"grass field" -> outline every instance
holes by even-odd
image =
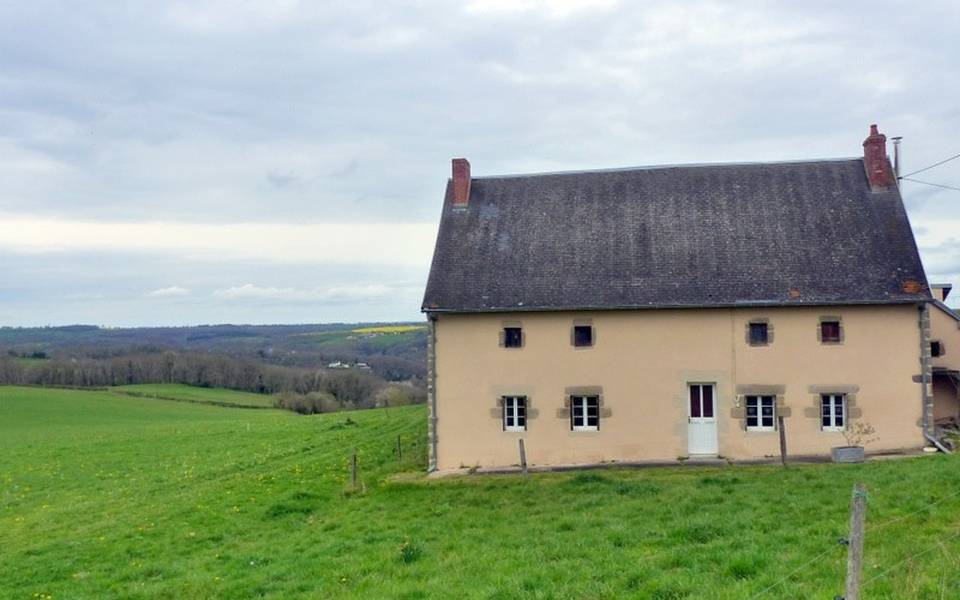
[[[16,364],[26,366],[36,366],[44,364],[48,360],[44,358],[24,357],[15,357],[12,361]]]
[[[374,326],[358,328],[353,329],[352,332],[359,334],[392,334],[407,333],[426,329],[426,325],[387,325],[383,326]]]
[[[946,599],[960,597],[960,458],[941,456],[843,466],[676,468],[585,472],[427,480],[415,474],[424,463],[425,409],[421,406],[304,417],[273,410],[253,411],[131,397],[110,393],[0,387],[0,598],[550,598],[750,599],[775,584],[760,597],[782,599],[832,598],[842,592],[846,550],[836,542],[846,532],[851,485],[862,480],[870,489],[865,568],[865,599]],[[358,447],[363,491],[348,492],[348,454]],[[392,450],[399,434],[407,449],[401,464]]]
[[[134,385],[116,386],[111,389],[117,392],[146,397],[179,400],[189,402],[242,406],[267,407],[273,407],[273,396],[266,394],[257,394],[232,390],[212,388],[203,388],[179,384],[138,384]]]

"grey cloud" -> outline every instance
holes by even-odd
[[[89,253],[74,254],[16,255],[0,253],[0,263],[5,264],[5,276],[0,282],[0,325],[33,325],[81,323],[112,325],[164,325],[233,322],[238,323],[288,323],[379,320],[388,321],[420,319],[419,308],[426,272],[421,269],[281,264],[244,261],[211,262],[185,261],[159,254]],[[217,290],[241,289],[227,298]]]
[[[939,145],[948,141],[935,133],[958,122],[951,99],[960,90],[947,58],[958,48],[948,36],[953,9],[949,3],[927,4],[896,20],[864,20],[860,9],[834,6],[691,3],[627,3],[559,18],[547,11],[469,12],[454,4],[440,1],[417,4],[354,2],[343,6],[263,4],[140,5],[119,10],[111,4],[34,3],[0,8],[0,68],[10,76],[0,79],[5,105],[0,126],[18,129],[17,148],[47,156],[57,163],[47,182],[14,181],[18,199],[47,212],[214,220],[226,215],[264,219],[434,219],[450,155],[468,154],[480,173],[711,160],[748,160],[855,154],[866,123],[874,119],[908,136],[907,144]],[[298,173],[298,194],[291,191],[272,174]],[[912,157],[937,156],[933,147]]]
[[[906,12],[898,2],[860,3],[624,2],[567,13],[545,10],[484,11],[441,0],[414,3],[362,0],[346,3],[248,2],[128,3],[40,1],[0,5],[0,212],[102,220],[218,222],[435,222],[452,155],[469,157],[476,175],[665,163],[768,160],[857,155],[868,124],[877,121],[888,135],[904,135],[905,170],[919,168],[960,151],[955,140],[960,124],[960,71],[956,70],[958,7],[947,0],[918,4]],[[10,304],[50,294],[103,293],[128,308],[121,310],[105,301],[99,314],[138,321],[152,314],[140,306],[145,291],[176,285],[193,290],[189,301],[198,305],[214,290],[251,284],[277,289],[415,280],[423,275],[372,268],[346,273],[273,271],[241,262],[222,268],[120,254],[96,258],[112,264],[109,279],[98,266],[60,257],[5,257],[26,279],[9,300],[0,299],[0,319],[45,318],[40,309],[9,313]],[[914,223],[955,216],[960,193],[906,183],[905,198]],[[418,300],[411,292],[399,308],[385,303],[362,310],[415,317]],[[959,161],[924,174],[932,182],[960,185]],[[201,307],[167,318],[208,319],[217,312]],[[303,304],[289,308],[286,317],[317,321],[305,310]],[[69,313],[51,304],[42,309],[70,321]],[[934,259],[960,253],[952,242]],[[229,313],[259,320],[253,310]]]

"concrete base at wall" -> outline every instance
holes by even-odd
[[[780,465],[780,457],[767,457],[759,459],[749,459],[737,460],[713,457],[697,458],[678,460],[659,460],[578,464],[548,465],[542,466],[530,465],[527,471],[534,473],[627,468],[699,467],[722,467],[744,465]],[[428,474],[428,478],[439,478],[481,474],[518,474],[522,471],[519,465],[501,467],[481,467],[438,470]],[[866,452],[866,461],[874,461],[921,457],[928,455],[921,446],[894,451],[885,451],[873,453]],[[833,463],[830,455],[789,456],[787,464],[804,464]]]

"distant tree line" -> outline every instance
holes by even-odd
[[[232,357],[226,354],[166,351],[158,353],[131,354],[106,358],[69,357],[27,362],[9,354],[0,356],[0,384],[82,387],[96,387],[151,383],[178,383],[202,387],[218,387],[265,394],[278,394],[278,406],[307,413],[347,408],[367,408],[380,405],[412,403],[425,400],[422,378],[415,378],[403,384],[392,384],[370,371],[314,369],[273,365],[250,359]]]
[[[82,325],[36,328],[0,327],[0,353],[12,352],[23,358],[83,358],[106,359],[144,354],[160,354],[167,352],[225,355],[237,359],[246,359],[271,365],[315,370],[335,361],[350,363],[365,362],[372,371],[386,380],[398,382],[425,378],[426,358],[426,328],[395,335],[363,335],[354,332],[355,326],[346,324],[322,325],[223,325],[188,327],[132,328],[104,328]]]

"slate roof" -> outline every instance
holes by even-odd
[[[453,207],[449,181],[422,310],[464,312],[773,305],[906,303],[930,300],[929,289],[903,203],[897,188],[871,193],[861,158],[796,162],[675,166],[474,178],[467,207]]]

